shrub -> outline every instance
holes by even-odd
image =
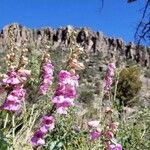
[[[137,102],[138,98],[137,96],[142,86],[142,83],[140,79],[140,72],[139,68],[138,68],[134,66],[135,67],[131,67],[123,69],[120,73],[117,87],[117,93],[116,97],[119,99],[120,105],[128,106],[132,106],[133,104]]]

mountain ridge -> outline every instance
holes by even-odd
[[[141,45],[139,46],[130,41],[127,45],[122,39],[118,38],[114,38],[105,36],[102,32],[94,32],[91,30],[87,28],[76,28],[69,26],[61,28],[54,29],[50,27],[47,27],[39,29],[31,29],[21,25],[17,23],[12,23],[14,24],[7,25],[1,30],[0,35],[0,50],[4,51],[8,49],[8,32],[10,27],[14,27],[15,40],[17,45],[20,45],[22,40],[27,40],[28,42],[29,47],[34,44],[36,49],[41,49],[42,45],[42,40],[45,35],[47,36],[47,41],[51,46],[52,49],[63,48],[61,49],[66,49],[68,46],[70,41],[69,40],[69,29],[72,28],[76,33],[76,42],[84,48],[87,53],[91,54],[91,53],[95,54],[100,53],[104,57],[108,57],[108,59],[110,59],[115,58],[116,62],[120,63],[121,62],[125,62],[128,60],[132,60],[140,64],[145,67],[150,67],[150,47],[145,46]]]

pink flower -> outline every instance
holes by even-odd
[[[76,94],[76,88],[77,90],[79,76],[75,75],[73,75],[69,72],[64,70],[61,70],[58,77],[59,77],[59,80],[56,90],[52,99],[52,101],[56,108],[56,111],[61,114],[67,114],[68,109],[70,106],[74,106],[74,100],[76,96],[77,92]]]
[[[54,96],[52,100],[52,101],[55,105],[56,107],[56,111],[61,114],[67,114],[67,111],[68,107],[75,105],[74,104],[73,99],[72,99],[68,97],[64,98],[64,96],[60,95],[62,96]]]
[[[61,70],[58,76],[59,80],[60,83],[65,84],[69,84],[73,86],[77,87],[78,85],[79,76],[77,75],[73,75],[69,72],[64,70]]]
[[[45,62],[43,66],[43,70],[48,74],[53,74],[53,71],[54,67],[51,62],[50,60],[46,62]]]
[[[63,105],[64,107],[68,107],[69,106],[74,105],[73,99],[72,99],[68,97],[66,97],[66,98],[62,95],[58,96],[54,96],[52,100],[52,101],[54,104]]]
[[[111,146],[110,144],[108,150],[122,150],[122,145],[121,144],[117,144],[115,145],[111,144]]]
[[[57,107],[56,110],[57,113],[65,115],[68,113],[68,108],[66,107]]]
[[[50,60],[47,60],[44,64],[43,62],[42,73],[42,79],[39,90],[42,95],[46,95],[46,93],[47,93],[49,88],[52,83],[53,77],[53,73],[54,67],[51,63]]]
[[[71,74],[71,73],[65,70],[61,70],[58,76],[60,82],[61,81],[62,81],[68,78],[70,78]]]
[[[24,81],[26,81],[29,76],[31,75],[31,71],[30,70],[22,69],[18,70],[18,71],[14,69],[10,69],[4,77],[4,80],[3,78],[2,83],[7,85],[8,87],[8,84],[11,88],[11,92],[10,90],[5,100],[3,106],[2,104],[1,109],[4,109],[5,110],[18,112],[21,111],[21,105],[24,100],[25,100],[26,91],[27,90],[23,89],[23,85]]]
[[[2,81],[4,84],[8,84],[13,85],[21,83],[20,82],[19,78],[18,80],[17,72],[13,69],[9,70]]]
[[[53,116],[46,115],[44,116],[43,116],[41,120],[41,124],[38,130],[36,131],[31,139],[31,142],[33,146],[40,146],[45,144],[45,142],[44,137],[49,130],[51,130],[49,131],[53,130],[55,125],[54,126],[55,120]]]
[[[47,84],[44,84],[40,85],[40,92],[42,95],[46,95],[49,88],[49,85]]]
[[[114,135],[113,131],[109,130],[106,132],[106,136],[108,139],[112,139]]]
[[[45,135],[41,130],[37,130],[39,131],[36,131],[31,139],[31,142],[33,146],[40,146],[45,144],[44,135]]]
[[[98,140],[101,136],[102,135],[100,131],[96,130],[91,132],[90,133],[90,139],[93,140]]]
[[[21,104],[23,100],[24,102],[26,91],[26,90],[21,87],[18,86],[20,85],[18,85],[14,86],[14,89],[10,92],[5,100],[4,104],[1,106],[2,109],[10,111],[19,111],[21,108]]]
[[[113,82],[113,75],[114,77],[116,67],[114,63],[110,63],[108,66],[107,72],[105,78],[105,85],[104,89],[106,90],[110,90]]]
[[[67,114],[67,111],[69,107],[74,105],[73,99],[68,98],[65,98],[61,99],[59,102],[58,100],[56,104],[55,102],[56,111],[60,114]]]
[[[21,107],[22,106],[18,105],[20,104],[14,101],[5,101],[3,105],[1,107],[2,109],[10,111],[19,111]]]
[[[16,96],[18,98],[19,102],[23,101],[25,97],[26,94],[26,90],[19,86],[15,86],[13,90],[10,94],[11,95]]]
[[[116,69],[116,65],[114,63],[110,63],[108,66],[109,68]]]
[[[102,134],[101,130],[100,132],[98,128],[100,121],[96,120],[92,120],[94,121],[89,121],[88,124],[88,126],[90,130],[89,135],[90,133],[90,138],[91,140],[95,140],[99,139],[102,135]]]
[[[54,129],[54,124],[55,120],[54,120],[53,116],[50,116],[46,115],[44,116],[43,117],[41,123],[41,125],[40,130],[45,133],[49,131],[47,130],[51,130]]]
[[[60,95],[64,95],[62,96],[67,97],[74,98],[76,95],[76,87],[70,84],[59,84],[56,90],[55,95],[59,96]]]
[[[97,128],[100,122],[101,121],[94,120],[93,121],[89,121],[88,124],[89,128]]]

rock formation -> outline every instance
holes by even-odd
[[[109,59],[114,59],[119,63],[123,61],[124,62],[128,60],[132,60],[146,67],[150,67],[150,47],[142,46],[138,46],[131,42],[127,45],[122,39],[116,38],[107,37],[100,32],[94,32],[86,28],[73,28],[76,32],[76,42],[85,48],[85,50],[89,55],[92,54],[101,54],[101,56],[106,57]],[[69,30],[69,26],[65,28],[63,28],[53,29],[49,27],[38,29],[30,29],[25,27],[18,24],[11,24],[13,25],[8,25],[3,28],[0,33],[0,51],[4,51],[7,50],[8,44],[8,32],[9,28],[13,26],[15,29],[14,31],[16,44],[20,45],[22,40],[27,40],[30,47],[34,45],[37,50],[42,48],[42,40],[45,35],[47,36],[47,41],[51,46],[52,50],[53,49],[61,48],[64,49],[68,46],[69,42],[69,38],[68,34]]]

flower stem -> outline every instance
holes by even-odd
[[[102,89],[100,97],[99,108],[99,112],[100,116],[101,117],[99,118],[101,123],[102,119],[102,108],[103,102],[104,90],[104,86],[102,81]]]
[[[4,124],[4,127],[5,129],[8,121],[8,114],[7,112]]]
[[[13,113],[12,120],[12,139],[13,143],[12,141],[13,150],[15,150],[14,146],[15,144],[15,140],[14,142],[15,138],[15,115]]]

